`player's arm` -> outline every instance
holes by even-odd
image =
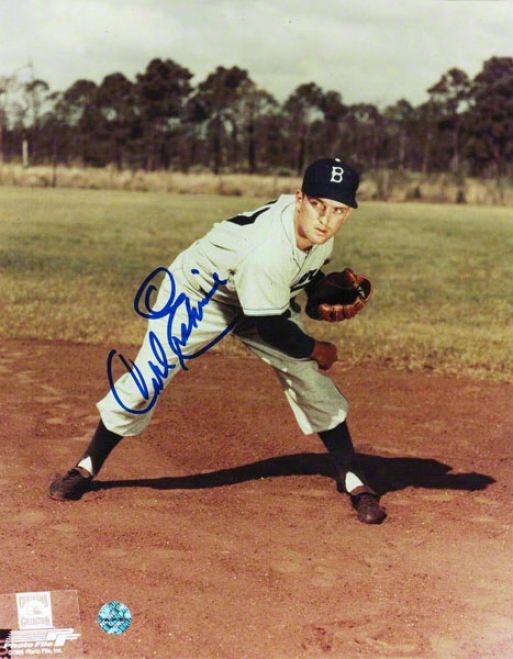
[[[259,335],[266,343],[292,357],[297,358],[311,358],[317,361],[321,369],[326,370],[337,360],[337,354],[336,347],[329,343],[317,341],[302,331],[298,325],[290,320],[290,310],[280,315],[264,316],[253,317]]]
[[[300,329],[298,325],[290,320],[290,311],[287,311],[280,315],[262,316],[258,316],[251,318],[255,323],[259,335],[266,343],[292,357],[297,358],[304,358],[309,357],[314,348],[315,340]]]

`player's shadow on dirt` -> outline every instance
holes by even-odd
[[[316,475],[335,479],[335,472],[330,458],[327,454],[309,453],[301,453],[271,458],[240,466],[205,473],[176,477],[165,477],[152,479],[97,481],[93,483],[93,490],[127,487],[150,488],[159,490],[188,489],[204,489],[229,486],[244,482],[269,478]],[[380,494],[412,487],[416,488],[464,490],[471,491],[482,490],[496,481],[493,477],[475,472],[463,473],[451,473],[453,468],[435,459],[413,458],[385,458],[367,455],[360,455],[361,463],[374,489]]]

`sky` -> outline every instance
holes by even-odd
[[[258,86],[282,102],[301,84],[314,82],[325,91],[338,91],[345,103],[373,103],[383,108],[403,98],[416,106],[428,99],[427,90],[452,68],[457,67],[473,77],[481,70],[484,62],[494,56],[513,57],[513,0],[0,0],[0,77],[16,74],[23,80],[32,75],[47,82],[52,91],[64,91],[80,78],[100,84],[105,76],[120,72],[132,81],[155,58],[170,59],[192,72],[192,84],[197,85],[219,66],[243,68]]]

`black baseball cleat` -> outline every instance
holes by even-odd
[[[86,492],[90,490],[90,486],[93,478],[87,471],[79,467],[75,467],[68,471],[64,476],[60,476],[51,483],[49,490],[49,495],[52,499],[60,501],[79,500]]]
[[[358,519],[362,522],[368,524],[380,524],[383,522],[387,515],[385,511],[380,505],[377,496],[364,492],[364,493],[351,497],[352,504],[358,514]]]

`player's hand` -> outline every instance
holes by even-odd
[[[315,341],[315,345],[310,357],[318,363],[320,369],[324,370],[328,370],[338,358],[337,349],[332,343],[326,342]]]
[[[307,315],[316,320],[321,320],[331,323],[340,322],[354,317],[367,303],[372,296],[373,285],[370,279],[364,275],[357,275],[349,267],[341,272],[331,272],[323,278],[319,278],[307,287],[307,303],[305,309]]]

